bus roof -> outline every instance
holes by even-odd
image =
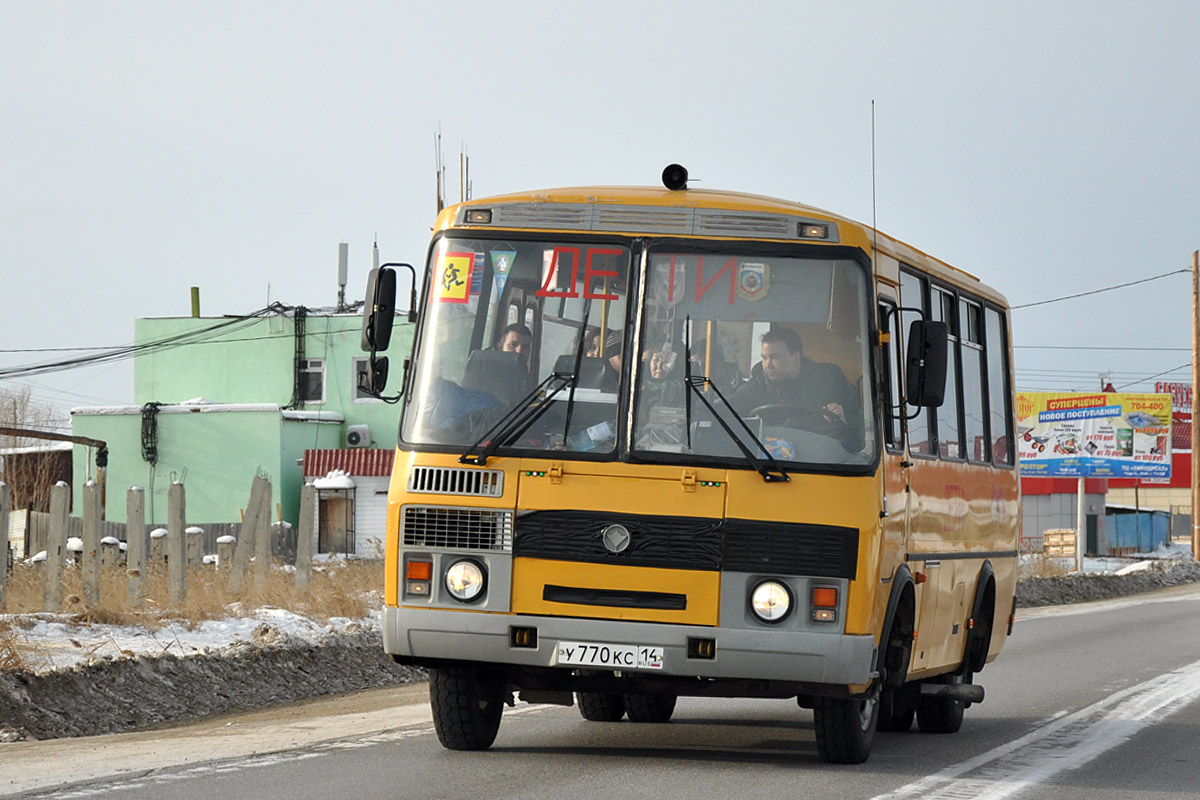
[[[582,186],[554,188],[504,194],[470,200],[446,207],[439,215],[435,225],[435,231],[476,226],[459,221],[464,209],[497,207],[504,205],[637,206],[667,209],[713,209],[753,215],[778,215],[838,223],[841,243],[862,247],[867,253],[874,248],[898,261],[913,265],[937,277],[976,292],[1007,308],[1005,297],[972,274],[949,264],[868,225],[823,209],[789,200],[741,192],[711,189],[668,190],[664,187],[644,186]],[[522,226],[532,229],[559,229],[560,225],[541,225],[532,222]],[[734,235],[728,234],[714,238],[756,238],[752,231]],[[663,233],[662,229],[641,231],[631,226],[629,232]]]

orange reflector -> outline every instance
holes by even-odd
[[[407,561],[407,580],[430,580],[432,572],[432,563],[429,561]]]
[[[828,587],[814,587],[812,591],[812,606],[822,608],[836,608],[837,604],[837,589]]]

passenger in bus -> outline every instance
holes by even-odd
[[[533,343],[533,333],[526,325],[519,323],[509,324],[503,331],[501,340],[497,349],[506,352],[514,352],[522,356],[524,360],[528,362]]]
[[[642,348],[637,407],[637,447],[652,448],[658,445],[681,446],[686,442],[684,404],[686,389],[683,380],[682,359],[679,348],[666,345],[663,337],[652,334]]]
[[[765,424],[781,424],[804,429],[830,436],[840,441],[848,452],[858,452],[864,445],[862,419],[854,388],[837,365],[812,361],[803,355],[803,342],[798,333],[787,327],[774,327],[761,338],[761,370],[733,394],[732,403],[741,416],[761,416]]]

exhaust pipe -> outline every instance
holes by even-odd
[[[921,688],[921,695],[925,696],[948,697],[966,703],[981,703],[984,698],[984,688],[978,685],[970,684],[956,684],[922,683]]]

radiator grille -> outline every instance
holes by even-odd
[[[503,485],[504,473],[499,470],[490,470],[432,467],[423,467],[417,466],[410,471],[407,490],[411,493],[423,493],[491,497],[499,497],[503,495]]]
[[[404,546],[512,552],[512,512],[499,510],[414,506],[404,506],[402,518],[402,533]]]

